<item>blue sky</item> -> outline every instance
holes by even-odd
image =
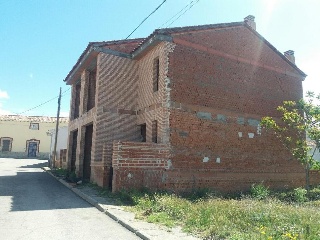
[[[64,93],[62,100],[61,114],[66,117],[69,111],[70,93],[69,86],[65,85],[63,81],[89,42],[96,41],[116,40],[126,38],[138,24],[164,0],[141,0],[137,1],[127,0],[0,0],[0,114],[14,114],[55,116],[57,109],[57,98],[39,107],[34,107],[56,97],[61,86]],[[209,24],[241,21],[249,14],[256,16],[257,31],[281,52],[291,49],[295,51],[296,65],[308,75],[304,83],[304,90],[312,90],[319,93],[320,53],[320,13],[320,0],[199,0],[193,0],[194,6],[168,27]],[[172,22],[175,18],[165,24],[172,17],[191,2],[191,0],[167,0],[130,38],[146,37],[156,28],[165,27]]]

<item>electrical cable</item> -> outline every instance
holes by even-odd
[[[192,0],[190,3],[189,3],[185,6],[178,12],[164,23],[159,27],[157,28],[161,28],[165,25],[171,20],[179,14],[193,2]]]
[[[166,2],[166,0],[162,0],[164,1],[153,11],[136,27],[125,39],[128,39],[141,25],[154,13]]]
[[[192,1],[182,9],[176,14],[175,13],[174,17],[184,10],[186,8],[187,8],[186,10],[175,19],[169,24],[165,27],[168,28],[170,26],[182,16],[188,11],[196,4],[201,0],[195,0],[197,1]],[[166,23],[170,21],[173,17],[169,19]],[[164,25],[163,23],[162,27]],[[189,8],[186,7],[188,7],[189,5]]]
[[[168,0],[163,0],[161,4],[154,10],[138,25],[125,39],[128,39],[143,23],[153,14]],[[36,106],[19,113],[15,113],[18,115],[20,115],[37,108],[46,104],[58,98],[60,96],[57,96],[44,102]],[[65,95],[67,91],[68,91],[72,88],[70,86],[70,88],[61,93],[61,96]],[[177,13],[174,17],[178,14],[184,9],[192,3],[193,1]],[[169,19],[165,24],[173,18],[173,17]],[[183,15],[187,10],[182,14]],[[193,5],[189,8],[190,9]],[[181,16],[180,14],[179,18]],[[171,25],[173,23],[172,21]],[[81,81],[80,79],[79,83]],[[198,1],[200,0],[196,0]]]
[[[16,115],[20,115],[30,111],[37,108],[42,106],[58,98],[60,96],[55,96],[57,97],[54,97],[36,106],[31,108],[19,113],[15,113]],[[65,95],[67,91],[68,91],[72,88],[70,86],[70,88],[66,90],[61,93],[61,96]]]

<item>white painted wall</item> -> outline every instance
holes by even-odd
[[[68,133],[68,127],[66,126],[62,126],[64,127],[59,127],[58,131],[57,148],[56,159],[60,159],[60,149],[67,149]],[[50,158],[53,153],[54,149],[55,137],[55,129],[52,129],[49,131],[51,135],[50,152]]]

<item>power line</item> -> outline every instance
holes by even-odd
[[[166,2],[166,0],[162,0],[164,1],[153,11],[136,27],[125,39],[128,39],[141,25],[154,13]]]
[[[166,24],[171,20],[174,19],[171,23],[166,26],[167,27],[168,27],[174,23],[176,21],[188,11],[197,3],[201,0],[194,0],[196,1],[192,1],[184,7],[172,17],[163,24],[162,24],[160,28]],[[126,38],[127,39],[142,25],[145,21],[161,7],[167,0],[163,0],[163,2],[154,10],[145,18],[143,20]],[[18,115],[25,113],[42,106],[58,98],[58,96],[55,97],[44,102],[36,106],[19,113],[15,113]],[[64,96],[68,90],[69,91],[71,88],[71,87],[63,92],[62,92],[61,96]],[[82,81],[81,80],[77,82],[77,83]]]
[[[161,7],[167,0],[163,0],[163,2],[154,10],[135,28],[126,38],[127,39],[142,25],[145,21]],[[24,114],[25,113],[42,106],[58,98],[60,96],[57,96],[44,102],[36,106],[19,113],[15,113],[18,115]],[[72,88],[71,87],[63,92],[62,92],[61,96],[65,95],[67,91],[68,91]],[[77,82],[77,83],[82,81],[81,80]]]
[[[58,98],[60,96],[55,96],[57,97],[54,97],[36,106],[31,108],[19,113],[15,113],[18,115],[20,115],[35,109],[44,105]],[[68,89],[63,92],[62,91],[62,96],[66,94],[66,92],[70,90],[72,88],[70,88]]]
[[[157,28],[161,28],[165,25],[171,20],[179,14],[190,5],[193,1],[192,1],[189,3],[178,12],[164,23],[159,27]]]
[[[182,16],[188,11],[196,4],[201,0],[194,0],[196,1],[192,1],[188,4],[172,17],[161,26],[162,27],[164,25],[176,16],[178,17],[174,19],[170,24],[166,25],[165,29],[166,28],[170,26]],[[180,12],[181,14],[178,16],[177,16]]]

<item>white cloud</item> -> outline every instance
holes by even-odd
[[[7,92],[0,89],[0,99],[9,99],[9,96]]]

